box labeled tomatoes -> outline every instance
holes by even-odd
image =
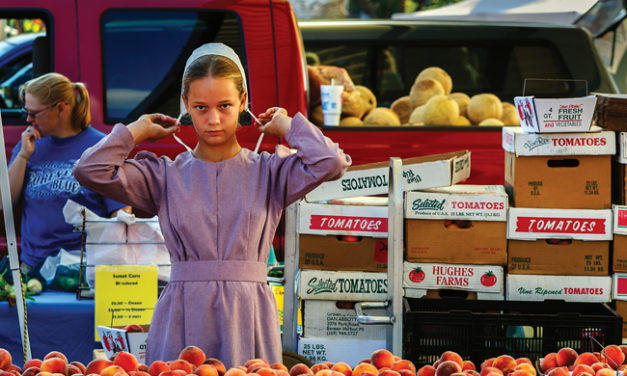
[[[377,201],[370,200],[367,198],[360,198],[346,204],[324,203],[312,203],[302,200],[299,209],[299,233],[303,234],[324,235],[343,235],[364,236],[380,238],[387,238],[388,220],[387,222],[388,215],[387,198]],[[337,202],[343,202],[339,200]]]
[[[573,276],[551,275],[524,275],[508,274],[506,278],[506,300],[532,301],[561,300],[568,302],[586,302],[593,303],[610,302],[612,294],[612,278],[609,276]]]
[[[459,184],[448,187],[437,188],[407,192],[405,203],[405,218],[418,219],[452,219],[478,221],[507,221],[508,197],[502,185],[469,185]]]
[[[470,176],[470,150],[453,152],[403,159],[402,178],[402,187],[404,191],[415,190],[438,187],[449,186],[464,180]],[[323,183],[306,196],[306,200],[310,202],[349,197],[387,194],[389,190],[389,161],[351,166],[340,179]]]
[[[502,148],[516,156],[547,156],[570,155],[615,155],[617,150],[615,132],[603,130],[601,127],[592,127],[590,132],[570,133],[526,133],[519,127],[504,127],[502,131]]]
[[[613,220],[614,227],[613,231],[614,233],[612,259],[612,270],[615,272],[627,272],[627,206],[613,205],[614,221]]]
[[[504,267],[496,265],[473,265],[453,264],[431,263],[418,263],[404,262],[403,286],[407,297],[420,297],[425,296],[428,290],[441,289],[461,290],[495,294],[493,298],[499,297],[503,300],[504,290]]]
[[[544,209],[522,208],[510,208],[508,215],[508,221],[507,238],[521,240],[556,239],[600,240],[598,241],[612,240],[613,235],[612,226],[612,209],[597,210],[593,209]]]
[[[309,299],[314,300],[335,300],[358,301],[383,301],[387,300],[388,285],[387,273],[370,272],[346,271],[306,270],[300,270],[298,280],[298,295],[303,300]]]

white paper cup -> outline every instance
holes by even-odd
[[[338,126],[340,121],[340,117],[342,110],[342,93],[344,89],[343,85],[321,85],[321,95],[322,109],[324,120],[324,125],[333,126]]]

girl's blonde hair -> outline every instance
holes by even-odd
[[[71,109],[71,120],[74,127],[82,130],[89,127],[91,121],[90,108],[90,101],[88,92],[84,84],[79,82],[73,83],[66,76],[56,73],[48,73],[28,81],[20,88],[20,100],[24,103],[26,92],[32,95],[43,104],[49,106],[55,105],[62,102],[67,104]]]
[[[235,82],[235,87],[239,94],[240,98],[244,95],[244,91],[242,74],[237,66],[232,60],[220,55],[206,55],[194,60],[186,70],[183,77],[183,82],[182,93],[187,99],[190,83],[200,78],[210,77],[227,79],[231,79]]]

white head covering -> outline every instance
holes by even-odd
[[[248,96],[246,78],[244,70],[240,60],[238,56],[232,48],[222,43],[207,43],[195,49],[187,60],[183,76],[183,78],[192,62],[203,56],[210,55],[219,55],[227,58],[235,63],[241,73],[242,79],[243,89],[246,94],[245,109],[248,109]],[[180,111],[183,115],[187,113],[181,94],[180,105]]]

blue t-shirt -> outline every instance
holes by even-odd
[[[96,143],[105,136],[102,132],[89,127],[78,134],[67,138],[43,137],[35,142],[35,150],[27,164],[21,199],[22,212],[21,225],[21,261],[31,266],[37,266],[48,256],[56,254],[61,248],[68,250],[78,250],[81,246],[81,233],[73,231],[73,225],[66,223],[62,210],[69,198],[85,206],[101,217],[109,217],[112,212],[127,205],[106,198],[83,187],[75,179],[72,172],[73,166],[85,150]],[[10,164],[17,156],[21,148],[21,140],[13,150]]]

